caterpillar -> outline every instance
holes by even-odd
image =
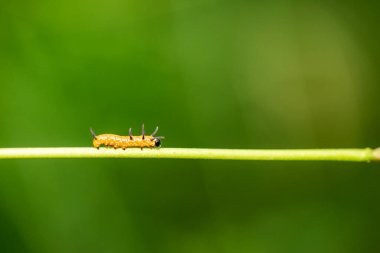
[[[92,128],[89,128],[93,138],[93,146],[98,149],[102,145],[109,147],[113,147],[114,149],[121,148],[124,150],[127,148],[136,147],[143,149],[144,148],[157,148],[161,146],[161,141],[165,137],[154,137],[158,130],[157,126],[155,130],[151,135],[145,135],[144,124],[142,126],[142,134],[139,136],[133,136],[131,127],[129,130],[129,136],[123,136],[112,134],[106,134],[96,135]]]

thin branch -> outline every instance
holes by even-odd
[[[6,148],[0,149],[0,159],[46,158],[161,158],[184,159],[209,159],[232,160],[268,160],[272,161],[276,160],[291,161],[342,161],[361,162],[380,161],[380,149],[316,149],[282,150],[256,150],[222,149],[199,149],[177,148],[146,149],[142,150],[138,149],[117,150],[102,148],[98,150],[94,148],[63,148],[57,147],[55,148]]]

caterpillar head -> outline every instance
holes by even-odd
[[[165,138],[163,137],[155,137],[151,139],[155,142],[154,143],[155,147],[161,147],[161,140]]]
[[[158,125],[155,130],[151,135],[153,138],[150,140],[154,141],[155,148],[156,147],[160,147],[161,145],[161,140],[165,138],[161,136],[162,137],[157,137],[153,136],[158,132]]]

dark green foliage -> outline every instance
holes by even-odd
[[[236,148],[330,148],[375,147],[379,145],[380,122],[378,97],[380,93],[378,16],[379,4],[375,1],[245,1],[200,1],[48,0],[20,1],[2,0],[0,4],[0,147],[18,147],[91,146],[90,126],[100,132],[127,134],[129,126],[137,130],[144,122],[149,133],[159,124],[164,147]],[[380,252],[378,244],[380,179],[379,164],[295,163],[165,160],[79,160],[0,161],[0,252],[215,252]]]

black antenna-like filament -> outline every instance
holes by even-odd
[[[97,139],[96,136],[96,135],[92,128],[90,128],[90,131],[93,137],[93,139]]]
[[[154,137],[155,133],[156,135],[158,131],[158,126],[157,126],[153,133],[150,135]]]

